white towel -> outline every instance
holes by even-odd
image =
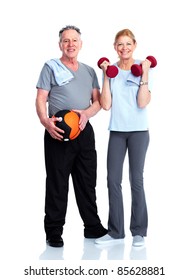
[[[70,82],[74,77],[72,73],[64,66],[58,58],[57,58],[47,61],[46,63],[52,70],[54,74],[55,79],[58,85],[61,86],[66,84]]]

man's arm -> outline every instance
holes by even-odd
[[[46,106],[48,95],[49,92],[43,89],[38,89],[37,91],[36,104],[36,108],[37,114],[39,118],[41,123],[46,129],[53,138],[58,140],[62,140],[63,136],[59,133],[63,133],[64,131],[60,129],[55,125],[55,121],[59,120],[57,119],[59,118],[49,118],[47,112],[47,106]]]
[[[101,108],[100,102],[99,101],[100,97],[100,93],[99,89],[95,88],[94,90],[93,88],[92,98],[92,102],[90,106],[87,109],[83,110],[72,110],[74,111],[78,113],[79,113],[80,117],[79,126],[82,131],[84,129],[86,125],[88,120],[99,112]]]

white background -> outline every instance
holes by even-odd
[[[83,46],[78,59],[94,67],[101,83],[101,71],[97,66],[98,59],[103,56],[108,57],[112,63],[118,59],[113,47],[114,35],[123,28],[130,28],[135,35],[138,43],[135,58],[143,59],[148,55],[154,55],[159,63],[155,69],[151,104],[148,107],[150,119],[150,130],[151,140],[146,162],[145,173],[145,187],[148,204],[149,218],[147,257],[145,261],[130,261],[130,257],[126,252],[123,258],[129,266],[142,265],[164,266],[167,272],[163,279],[171,279],[172,275],[185,279],[187,244],[187,165],[188,151],[187,144],[188,140],[187,131],[187,72],[188,63],[187,54],[187,14],[186,1],[157,1],[141,0],[92,1],[78,0],[66,1],[62,0],[14,1],[7,0],[4,4],[0,3],[0,26],[1,50],[0,54],[1,88],[1,143],[0,147],[1,167],[0,187],[1,185],[0,205],[1,269],[2,279],[27,279],[23,275],[23,269],[29,266],[40,267],[45,265],[59,267],[59,261],[53,261],[43,262],[40,257],[45,249],[45,237],[43,229],[44,202],[45,188],[45,175],[43,149],[43,128],[39,122],[35,109],[36,85],[40,71],[45,61],[61,55],[58,46],[58,33],[61,28],[68,24],[76,25],[81,29],[83,42]],[[99,258],[102,262],[93,261],[85,262],[82,258],[83,226],[77,210],[71,183],[69,201],[64,237],[65,244],[68,244],[65,253],[65,259],[70,265],[101,266],[110,266],[107,256],[107,252],[103,252]],[[108,128],[109,112],[101,111],[96,117],[91,120],[96,133],[96,144],[98,155],[97,202],[102,223],[106,226],[108,211],[108,202],[106,184],[106,153],[108,138]],[[126,234],[129,248],[131,240],[129,229],[130,203],[130,194],[127,169],[127,161],[125,167],[123,186],[125,201]],[[115,265],[122,265],[122,260]],[[73,243],[74,247],[68,248]]]

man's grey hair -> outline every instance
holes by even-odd
[[[64,27],[59,31],[59,38],[61,42],[62,37],[62,33],[67,30],[74,30],[78,32],[78,34],[82,35],[81,34],[81,32],[79,28],[73,25],[68,25]]]

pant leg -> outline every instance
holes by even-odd
[[[124,229],[124,212],[122,192],[122,185],[121,187],[122,179],[123,165],[126,153],[127,148],[126,143],[126,134],[119,132],[110,132],[109,144],[108,144],[107,167],[107,180],[109,199],[109,213],[108,226],[109,234],[114,238],[124,238],[125,234]]]
[[[63,226],[65,223],[65,219],[67,208],[68,193],[69,183],[69,178],[71,170],[75,156],[75,154],[71,147],[70,142],[62,142],[55,140],[51,137],[47,131],[45,133],[45,154],[46,176],[46,187],[45,208],[45,212],[44,225],[47,238],[51,236],[56,234],[61,235],[63,231]]]
[[[148,220],[147,207],[146,203],[144,187],[143,178],[144,167],[146,154],[149,142],[149,131],[143,131],[141,132],[134,132],[130,133],[128,140],[129,165],[129,172],[131,189],[132,199],[131,218],[130,225],[130,229],[133,236],[137,235],[146,236],[147,234]]]
[[[96,201],[96,180],[97,160],[97,156],[95,148],[95,143],[94,132],[92,127],[89,122],[84,130],[76,140],[80,146],[79,153],[78,153],[71,173],[73,181],[74,190],[79,211],[82,219],[84,223],[84,233],[85,237],[99,237],[105,234],[107,231],[101,224],[100,217],[99,219]]]

